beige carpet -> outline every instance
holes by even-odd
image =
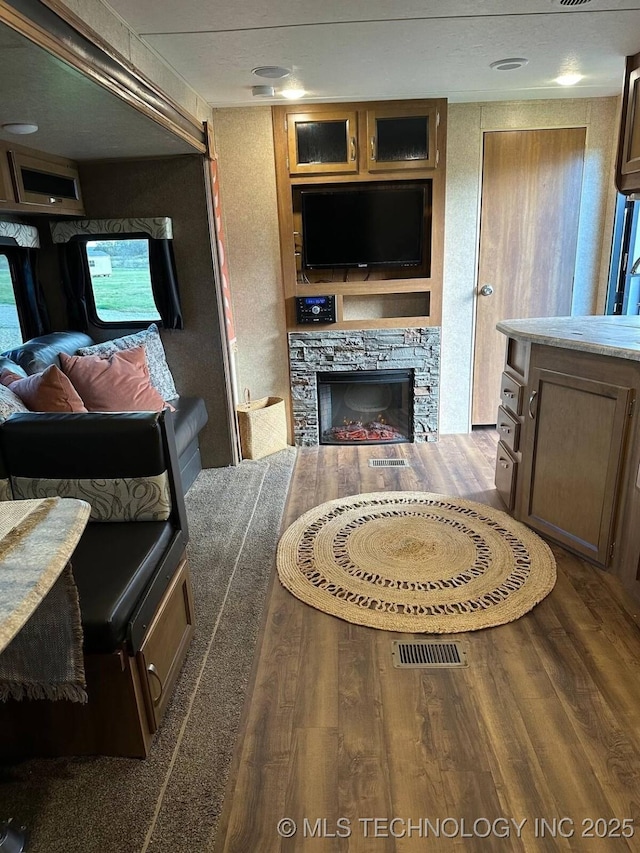
[[[273,569],[282,516],[296,452],[292,447],[261,460],[244,462],[236,468],[204,470],[186,497],[190,528],[189,552],[196,610],[196,634],[161,729],[147,759],[85,758],[29,761],[0,768],[0,820],[11,816],[27,825],[31,834],[29,853],[207,853],[212,850],[269,580]]]
[[[316,608],[350,622],[386,630],[416,633],[453,633],[470,631],[511,622],[529,611],[552,590],[556,580],[556,563],[550,549],[540,537],[505,513],[483,504],[424,492],[382,492],[358,495],[325,503],[304,514],[285,531],[279,543],[277,561],[280,580],[296,597]]]

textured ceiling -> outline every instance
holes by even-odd
[[[559,0],[389,0],[251,0],[247,2],[184,0],[177,4],[162,0],[111,0],[111,7],[197,91],[214,106],[263,104],[281,100],[252,98],[251,87],[261,81],[250,73],[255,65],[274,64],[293,68],[293,76],[308,92],[308,100],[325,101],[441,97],[454,101],[468,101],[618,95],[621,91],[625,56],[640,50],[640,0],[593,0],[573,8],[562,7]],[[190,146],[94,82],[0,24],[0,122],[36,122],[40,129],[34,136],[14,137],[0,130],[0,139],[80,160],[167,155],[192,152]],[[528,58],[529,64],[511,73],[490,70],[490,62],[513,56]],[[585,75],[577,87],[559,87],[552,78],[571,68]]]
[[[625,56],[640,50],[640,0],[590,0],[578,6],[564,7],[559,0],[383,0],[251,0],[241,3],[225,0],[205,4],[198,0],[181,0],[180,4],[147,0],[109,0],[113,9],[213,106],[255,104],[250,87],[260,81],[250,73],[252,68],[266,63],[292,68],[296,79],[308,92],[308,100],[329,101],[437,96],[462,101],[617,95],[621,90]],[[502,72],[489,69],[490,62],[509,57],[526,57],[530,63],[514,72]],[[575,70],[585,75],[579,85],[571,88],[557,86],[553,79],[565,70]]]

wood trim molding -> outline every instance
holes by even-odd
[[[155,122],[184,140],[199,153],[206,153],[205,126],[143,75],[126,59],[58,0],[0,0],[0,21],[83,74]]]

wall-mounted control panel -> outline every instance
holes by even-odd
[[[312,323],[336,323],[336,318],[335,295],[325,295],[321,296],[302,296],[296,297],[296,315],[297,323],[301,324]]]

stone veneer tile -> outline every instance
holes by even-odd
[[[438,409],[440,362],[440,327],[422,327],[417,328],[364,330],[359,332],[330,330],[317,330],[289,333],[289,357],[295,444],[301,446],[314,446],[319,444],[319,426],[316,373],[357,370],[413,369],[414,419],[413,429],[415,442],[436,441],[438,436]]]

